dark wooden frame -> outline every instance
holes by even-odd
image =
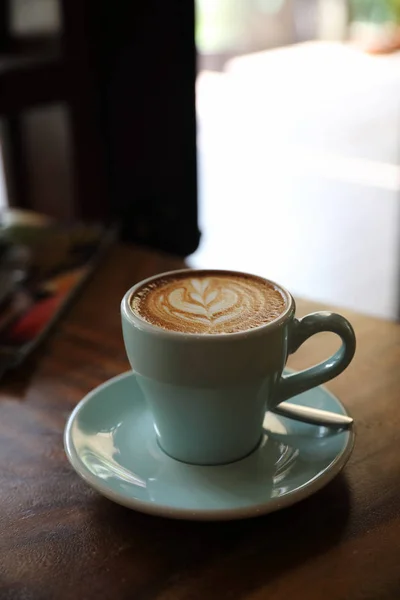
[[[24,147],[20,118],[21,111],[39,105],[63,101],[68,107],[71,134],[74,182],[74,199],[73,214],[78,217],[121,221],[123,238],[184,255],[193,252],[198,244],[195,94],[196,54],[194,34],[195,14],[194,2],[154,0],[138,3],[125,0],[112,4],[107,0],[83,0],[79,2],[61,0],[63,25],[59,51],[54,56],[54,40],[50,40],[52,53],[44,57],[31,56],[0,75],[0,114],[7,117],[11,159],[15,164],[16,204],[31,208],[24,172]]]

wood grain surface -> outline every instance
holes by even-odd
[[[0,384],[0,600],[92,600],[194,600],[219,599],[396,600],[400,597],[400,325],[345,312],[354,325],[358,340],[357,356],[347,371],[327,386],[343,400],[357,422],[357,438],[354,452],[344,472],[318,494],[288,509],[257,519],[227,523],[190,523],[145,516],[112,503],[88,487],[72,470],[63,451],[62,434],[67,417],[78,401],[94,386],[128,368],[120,330],[119,302],[124,292],[135,282],[154,273],[183,266],[180,261],[135,248],[115,247],[41,351],[21,369],[8,375]],[[323,359],[338,343],[331,334],[322,334],[309,341],[291,359],[289,365],[299,369]],[[312,303],[298,301],[298,315],[317,309]]]

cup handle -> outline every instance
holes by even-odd
[[[290,398],[329,381],[344,371],[351,361],[354,355],[356,347],[356,340],[354,331],[350,323],[343,316],[329,312],[322,311],[310,314],[299,320],[294,318],[289,335],[289,353],[293,353],[309,338],[316,333],[325,332],[332,332],[338,335],[342,340],[342,344],[338,351],[325,361],[303,371],[282,377],[278,383],[274,401],[274,406]]]

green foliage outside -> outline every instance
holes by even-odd
[[[286,4],[294,0],[196,0],[196,43],[200,52],[209,53],[216,53],[228,51],[239,46],[243,37],[248,31],[249,23],[254,15],[271,14],[277,14]],[[351,20],[375,23],[400,23],[400,0],[337,0],[337,2],[349,3],[351,12]]]
[[[400,0],[351,0],[352,20],[373,22],[378,23],[393,22],[400,23]]]

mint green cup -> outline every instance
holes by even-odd
[[[121,304],[122,326],[127,356],[153,416],[155,433],[161,448],[169,455],[178,460],[194,464],[213,465],[228,463],[241,459],[253,451],[260,442],[265,412],[276,407],[279,403],[328,381],[340,374],[350,363],[354,355],[356,343],[352,325],[342,316],[329,312],[317,312],[300,319],[295,318],[295,302],[290,293],[281,286],[270,282],[280,290],[287,304],[280,317],[271,322],[249,330],[225,334],[199,334],[175,332],[152,325],[133,312],[129,300],[138,288],[161,277],[157,275],[137,284],[126,293]],[[301,372],[282,376],[289,355],[297,350],[302,343],[314,334],[326,331],[332,332],[341,337],[342,343],[338,351],[325,361]],[[184,270],[195,275],[196,271],[188,269]]]

